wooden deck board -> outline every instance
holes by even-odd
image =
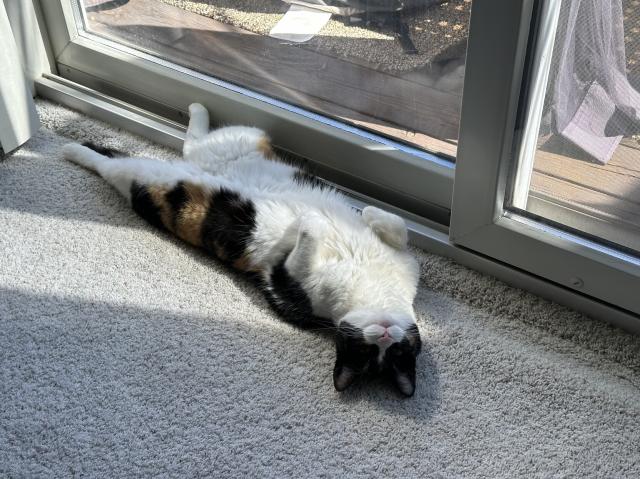
[[[622,200],[636,204],[640,211],[640,175],[634,175],[626,169],[622,169],[615,165],[595,165],[582,162],[578,160],[573,160],[557,155],[542,152],[537,155],[534,167],[534,171],[546,176],[558,178],[572,184],[592,190],[617,200]],[[640,160],[640,151],[635,154]],[[622,145],[620,149],[626,149]]]
[[[561,149],[556,146],[555,151],[561,151],[565,154],[554,153],[554,145],[540,148],[536,155],[531,183],[531,193],[533,197],[558,204],[566,210],[574,211],[586,218],[592,218],[594,222],[593,229],[599,231],[604,238],[633,249],[638,249],[640,234],[640,149],[633,139],[625,139],[620,145],[609,162],[604,165],[587,160],[584,154],[565,145]],[[536,214],[542,214],[534,208],[532,212]]]
[[[455,156],[461,100],[459,95],[442,91],[356,64],[315,52],[284,44],[275,39],[259,35],[152,0],[130,0],[127,4],[113,9],[89,13],[90,27],[93,32],[120,39],[135,46],[191,68],[304,107],[310,110],[347,120],[355,124],[447,156]]]
[[[640,228],[640,209],[637,202],[628,201],[623,198],[615,198],[607,194],[561,178],[539,174],[534,176],[531,185],[532,191],[539,194],[543,194],[546,198],[552,198],[566,205],[571,205],[580,211],[588,212],[593,215],[623,223]]]

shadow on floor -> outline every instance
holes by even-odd
[[[138,400],[118,392],[119,387],[125,392],[133,386],[144,395],[165,397],[166,403],[200,401],[203,395],[215,397],[223,391],[227,394],[245,390],[271,392],[276,396],[291,391],[292,396],[316,394],[319,389],[326,400],[351,403],[366,401],[395,415],[404,415],[416,421],[428,421],[440,405],[437,366],[426,345],[420,358],[416,395],[404,400],[389,384],[378,379],[354,385],[344,393],[334,392],[331,376],[333,365],[330,345],[320,341],[306,339],[303,332],[279,327],[277,323],[245,321],[230,318],[179,313],[147,308],[82,299],[88,292],[78,291],[79,298],[52,295],[0,287],[0,315],[2,322],[0,367],[13,378],[3,386],[2,396],[25,381],[39,383],[51,382],[72,401],[87,395],[89,401],[94,400],[93,391],[110,383],[109,390],[103,394],[123,396],[115,402],[134,407]],[[39,394],[49,395],[54,392],[45,388]],[[57,412],[65,412],[63,402]],[[159,377],[165,385],[159,388]],[[30,364],[26,371],[21,364]]]

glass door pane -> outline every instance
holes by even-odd
[[[295,0],[207,0],[186,2],[181,0],[80,0],[84,25],[87,31],[133,47],[178,64],[324,115],[335,118],[413,146],[453,159],[456,153],[471,0]]]
[[[555,36],[549,44],[549,61],[535,80],[542,86],[542,94],[536,99],[533,85],[528,130],[532,133],[529,149],[523,148],[511,206],[601,242],[635,252],[640,252],[640,92],[640,11],[637,0],[604,0],[598,1],[566,0],[557,6]]]
[[[607,140],[613,123],[608,120],[622,116],[630,118],[634,111],[619,104],[606,120],[606,128],[597,136],[597,119],[605,117],[603,105],[594,108],[586,94],[590,89],[597,93],[614,69],[598,65],[607,62],[617,67],[617,86],[625,88],[626,98],[632,98],[628,72],[620,69],[621,61],[613,54],[624,48],[624,34],[616,49],[613,33],[627,27],[620,0],[561,0],[531,1],[494,0],[475,3],[467,59],[460,143],[457,161],[449,239],[454,243],[525,272],[544,290],[551,284],[562,286],[552,293],[566,295],[570,303],[587,301],[593,309],[602,301],[632,314],[640,314],[637,293],[640,287],[640,261],[634,241],[636,234],[622,234],[615,237],[625,241],[626,252],[619,246],[611,247],[613,226],[620,223],[608,218],[608,228],[595,229],[594,225],[604,217],[576,207],[602,208],[604,204],[577,198],[577,192],[609,193],[614,200],[633,198],[634,190],[611,186],[604,177],[607,164],[598,165],[593,158],[590,163],[567,154],[568,149],[554,150],[552,159],[564,169],[546,174],[543,179],[576,190],[561,197],[561,188],[548,188],[546,198],[539,195],[545,147],[552,137],[581,145],[582,150],[590,149],[592,155],[598,153],[586,139]],[[561,111],[567,111],[574,100],[589,115],[569,114],[574,126],[561,125],[557,120]],[[624,135],[618,134],[613,140],[612,154],[623,144]],[[635,175],[618,166],[615,173],[636,181]],[[475,26],[491,21],[497,27],[487,32]],[[501,10],[507,10],[514,19],[500,20]],[[586,173],[575,165],[581,162],[593,169]],[[607,48],[606,53],[598,53],[598,48]],[[610,88],[610,98],[618,92]],[[574,176],[562,179],[560,173]],[[627,120],[622,124],[631,125],[634,121]]]

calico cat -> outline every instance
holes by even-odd
[[[142,218],[215,256],[236,269],[256,277],[269,303],[286,320],[302,327],[311,326],[323,318],[335,329],[337,355],[333,375],[335,389],[342,391],[364,372],[389,374],[403,395],[412,396],[415,389],[415,364],[422,345],[412,306],[418,279],[418,263],[407,250],[407,229],[401,218],[374,207],[365,207],[361,214],[351,207],[342,195],[301,170],[278,161],[264,132],[252,127],[227,127],[209,132],[209,114],[201,104],[191,104],[190,119],[183,150],[184,161],[168,162],[143,157],[127,157],[114,151],[87,143],[65,145],[63,152],[66,159],[96,172],[123,195]]]

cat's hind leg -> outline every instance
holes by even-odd
[[[173,163],[150,158],[132,157],[118,157],[108,156],[107,150],[92,145],[86,146],[78,144],[68,144],[63,147],[63,155],[65,159],[97,173],[127,199],[132,201],[132,192],[142,184],[165,189],[171,188],[181,181],[200,182],[194,168],[181,162]]]
[[[207,214],[209,189],[200,184],[199,175],[193,175],[193,166],[181,162],[173,163],[147,158],[125,157],[112,158],[105,155],[102,149],[93,145],[89,147],[77,144],[68,144],[63,147],[63,154],[66,159],[98,173],[101,177],[127,199],[135,212],[153,226],[171,231],[186,241],[197,246],[201,246],[200,228]]]
[[[252,203],[231,190],[231,185],[223,178],[213,178],[192,165],[182,162],[168,162],[147,158],[110,158],[90,148],[75,143],[64,147],[64,158],[96,172],[128,199],[133,210],[150,224],[169,231],[190,244],[200,247],[241,269],[245,266],[242,260],[255,220],[255,211]]]
[[[183,156],[186,161],[197,165],[206,171],[214,175],[223,174],[230,163],[253,154],[258,154],[265,158],[270,158],[274,156],[270,140],[264,131],[254,127],[236,126],[225,127],[209,132],[209,116],[207,111],[201,104],[195,103],[189,106],[190,120],[183,149]]]
[[[202,139],[209,133],[209,114],[205,107],[198,103],[194,103],[189,106],[189,113],[190,117],[183,148],[183,156],[186,158],[191,155],[194,150],[198,148]]]
[[[130,174],[127,174],[123,163],[126,159],[122,158],[115,159],[113,154],[101,151],[94,144],[67,144],[62,148],[63,157],[67,160],[83,167],[100,175],[126,198],[130,200],[130,191],[132,179]]]

